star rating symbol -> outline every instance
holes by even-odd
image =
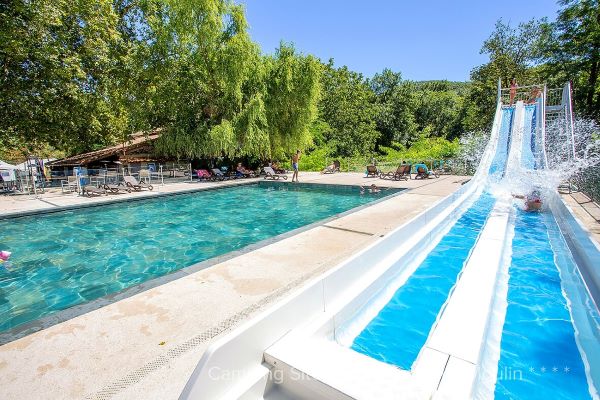
[[[546,372],[546,368],[544,367],[545,366],[541,367],[541,372],[544,373]]]
[[[553,367],[552,370],[554,373],[558,372],[558,368],[557,367]]]
[[[567,373],[570,371],[570,368],[566,366],[564,368],[564,372]]]

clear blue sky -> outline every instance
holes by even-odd
[[[468,81],[470,69],[487,61],[487,56],[479,54],[482,43],[493,31],[495,22],[500,18],[515,24],[534,18],[548,17],[554,20],[558,6],[554,0],[509,0],[494,2],[487,0],[424,1],[420,0],[373,0],[369,1],[335,0],[237,0],[245,5],[252,38],[259,43],[264,53],[272,53],[281,40],[294,43],[299,51],[315,55],[325,62],[333,57],[337,66],[344,65],[369,77],[386,67],[402,73],[404,79],[419,80],[442,79]]]

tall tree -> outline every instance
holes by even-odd
[[[487,129],[491,123],[493,117],[496,100],[495,96],[498,80],[501,79],[503,87],[508,87],[511,78],[516,78],[520,85],[540,83],[540,78],[534,67],[539,56],[540,42],[545,20],[538,21],[534,20],[524,23],[520,23],[516,28],[500,20],[496,24],[494,31],[484,43],[480,52],[489,55],[489,62],[475,68],[471,72],[471,79],[472,83],[463,112],[465,116],[464,124],[467,130]]]
[[[250,39],[242,7],[229,1],[219,0],[171,0],[163,2],[157,1],[148,10],[148,22],[147,41],[151,43],[148,63],[151,70],[153,91],[152,100],[157,121],[166,125],[167,130],[158,143],[159,150],[175,156],[194,157],[227,154],[232,154],[237,148],[232,122],[238,112],[242,111],[244,98],[243,88],[253,67],[260,60],[259,49]]]
[[[559,3],[562,7],[559,12],[556,21],[546,25],[546,33],[543,37],[544,41],[542,60],[548,62],[544,72],[547,78],[559,77],[562,81],[570,80],[574,81],[576,106],[578,112],[600,118],[600,6],[598,0],[560,0]]]
[[[407,82],[403,82],[400,73],[396,73],[388,69],[384,69],[381,74],[376,74],[369,82],[370,88],[375,93],[376,113],[376,127],[381,135],[379,139],[378,144],[386,146],[390,146],[393,142],[397,142],[403,145],[409,145],[414,138],[417,127],[414,118],[414,111],[416,103],[414,86]]]
[[[0,3],[0,141],[10,141],[26,148],[48,143],[59,148],[74,150],[88,150],[96,145],[110,142],[122,130],[121,122],[111,102],[112,90],[112,77],[119,73],[115,60],[119,57],[120,36],[117,29],[118,17],[114,12],[111,0],[100,0],[93,2],[82,0],[41,0],[37,1],[10,0]]]
[[[312,56],[297,55],[292,45],[282,43],[274,56],[267,65],[269,70],[266,76],[266,110],[271,148],[271,155],[281,158],[285,154],[290,154],[296,149],[303,149],[312,143],[312,134],[311,127],[317,116],[318,111],[317,107],[321,93],[321,82],[322,66],[318,60]]]
[[[344,157],[358,155],[365,155],[373,152],[379,133],[376,129],[375,115],[376,111],[374,94],[361,74],[351,71],[347,67],[335,68],[332,60],[324,67],[323,80],[323,90],[322,99],[319,106],[320,117],[330,128],[326,134],[326,139],[334,150],[334,154]]]

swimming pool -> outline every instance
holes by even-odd
[[[316,222],[398,192],[394,188],[377,194],[360,194],[359,188],[348,186],[259,182],[259,183],[113,204],[52,213],[0,220],[0,247],[13,253],[10,262],[0,266],[0,332],[8,330],[68,308],[90,301],[212,258]]]

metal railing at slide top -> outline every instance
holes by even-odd
[[[549,88],[545,85],[534,85],[517,88],[513,100],[515,102],[520,100],[527,101],[532,99],[532,92],[534,88],[540,89],[543,102],[542,122],[540,127],[542,131],[542,145],[545,150],[545,142],[546,128],[551,125],[561,124],[567,133],[566,139],[569,143],[570,147],[570,153],[568,157],[573,158],[577,158],[574,124],[572,93],[572,87],[570,81],[561,88]],[[574,175],[566,182],[560,185],[561,190],[568,187],[569,191],[579,191],[585,194],[594,202],[600,201],[600,166],[592,166]],[[511,88],[501,88],[500,79],[498,85],[498,100],[505,104],[510,104],[511,96]]]
[[[515,95],[512,100],[513,104],[519,101],[527,102],[535,100],[536,96],[533,91],[538,88],[540,96],[543,95],[544,87],[539,85],[531,85],[529,86],[523,86],[515,88]],[[511,88],[502,88],[500,91],[500,99],[502,103],[507,105],[511,103]]]

